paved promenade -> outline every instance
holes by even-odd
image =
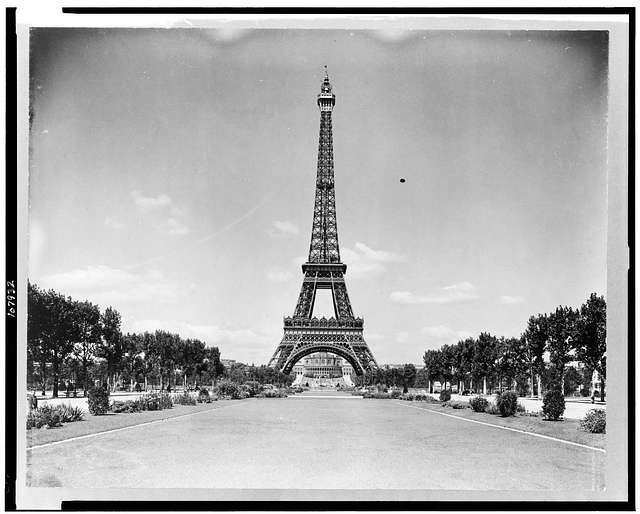
[[[36,448],[28,452],[29,482],[32,486],[87,487],[229,488],[359,489],[548,490],[599,491],[604,487],[603,471],[605,454],[595,450],[475,423],[409,406],[407,402],[387,400],[366,400],[352,397],[330,398],[331,393],[310,393],[295,398],[277,399],[250,399],[166,421]]]

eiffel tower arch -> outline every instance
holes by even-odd
[[[321,114],[314,212],[308,261],[302,265],[303,281],[299,297],[293,316],[284,318],[284,334],[268,365],[288,374],[296,362],[311,353],[326,352],[334,353],[349,362],[357,375],[362,375],[368,370],[377,368],[377,363],[363,337],[364,319],[354,316],[346,287],[345,276],[347,267],[340,259],[336,216],[332,125],[332,111],[336,100],[326,71],[317,102]],[[328,319],[312,317],[318,289],[330,289],[334,315]]]

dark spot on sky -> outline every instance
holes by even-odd
[[[403,183],[407,182],[406,181],[404,178],[400,178],[400,182]]]

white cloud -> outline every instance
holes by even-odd
[[[138,333],[146,331],[151,332],[158,330],[163,330],[178,334],[184,338],[197,338],[211,346],[218,346],[223,357],[235,359],[248,363],[254,362],[260,364],[266,363],[277,342],[273,340],[273,335],[261,330],[249,328],[229,329],[211,324],[196,324],[183,321],[162,319],[146,319],[142,320],[130,319],[123,319],[123,332],[133,332]]]
[[[144,214],[153,215],[155,219],[155,225],[157,229],[174,236],[186,234],[190,232],[189,228],[180,218],[184,217],[185,213],[184,209],[177,206],[169,196],[163,193],[155,197],[151,196],[145,196],[135,189],[131,194],[134,203],[140,212]]]
[[[125,227],[124,223],[121,222],[111,217],[107,217],[104,222],[105,226],[118,230],[123,228]]]
[[[135,204],[140,210],[144,211],[148,211],[164,207],[171,207],[173,203],[170,197],[165,194],[161,194],[156,197],[149,197],[145,196],[138,191],[136,190],[131,192],[131,195]]]
[[[172,235],[183,235],[189,233],[189,228],[181,222],[174,218],[169,218],[167,221],[168,233]]]
[[[145,303],[159,303],[164,304],[179,301],[186,293],[168,282],[159,270],[150,270],[143,274],[130,272],[103,265],[90,266],[83,268],[45,276],[40,279],[38,283],[41,287],[54,289],[77,300],[87,299],[103,307],[111,305],[115,307],[126,304]]]
[[[466,331],[456,331],[444,325],[440,325],[436,326],[429,326],[421,328],[421,333],[427,337],[429,341],[427,342],[436,342],[435,346],[439,346],[443,344],[452,344],[472,336],[474,335],[470,332]]]
[[[356,277],[380,273],[386,269],[385,263],[394,263],[405,262],[406,258],[402,255],[392,252],[381,250],[375,250],[361,242],[355,242],[355,249],[345,248],[340,249],[342,262],[348,265],[348,272],[350,276]]]
[[[267,279],[272,282],[277,283],[287,282],[292,279],[293,276],[291,272],[282,270],[276,270],[275,269],[267,271]]]
[[[462,302],[473,300],[479,298],[475,286],[468,282],[463,282],[440,288],[436,294],[424,295],[420,295],[407,291],[395,291],[390,294],[390,300],[395,303],[406,304],[420,304],[431,303],[442,304]]]
[[[293,223],[289,221],[274,221],[271,227],[268,232],[272,237],[279,238],[291,237],[295,236],[299,234],[299,228]]]
[[[514,296],[504,295],[499,298],[501,304],[509,305],[522,303],[526,300],[521,296]]]

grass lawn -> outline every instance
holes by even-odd
[[[146,422],[167,419],[181,415],[219,408],[242,400],[224,400],[205,404],[199,404],[195,406],[175,405],[170,409],[155,411],[144,411],[136,413],[111,413],[101,416],[96,416],[86,413],[84,421],[65,423],[61,427],[49,429],[44,428],[27,430],[27,447],[30,447],[71,438],[140,424]]]
[[[579,420],[569,419],[558,421],[545,421],[542,416],[538,417],[517,414],[511,417],[503,417],[496,415],[474,412],[470,408],[460,409],[455,409],[436,404],[429,404],[421,402],[398,401],[400,403],[460,417],[540,434],[594,447],[605,449],[606,434],[596,434],[579,430]]]

